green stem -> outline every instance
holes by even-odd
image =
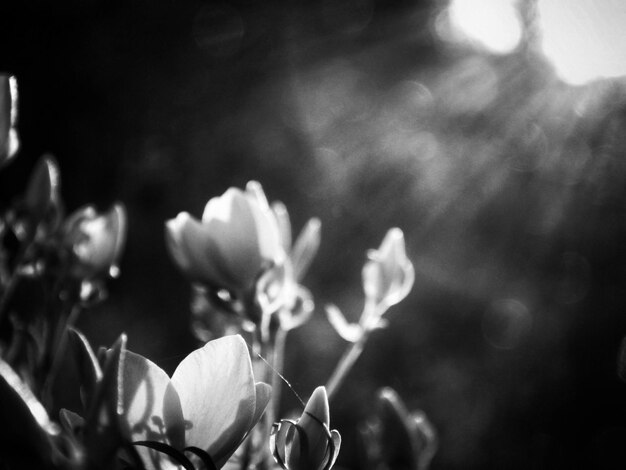
[[[326,389],[329,401],[332,399],[342,384],[355,363],[360,356],[363,350],[369,335],[369,331],[364,330],[362,336],[355,342],[350,344],[342,356],[326,385]]]

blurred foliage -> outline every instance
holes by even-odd
[[[377,246],[388,226],[402,227],[416,271],[415,288],[405,302],[388,316],[389,328],[373,337],[333,407],[333,424],[345,437],[338,465],[350,466],[357,461],[353,423],[367,417],[377,389],[386,384],[396,389],[410,409],[424,409],[439,432],[439,450],[431,468],[620,468],[626,461],[626,391],[614,372],[620,340],[626,333],[626,198],[626,93],[622,81],[600,81],[576,88],[560,83],[531,40],[509,55],[494,56],[438,41],[431,25],[441,4],[433,1],[267,2],[243,0],[220,3],[195,1],[75,1],[10,3],[0,15],[0,67],[16,75],[20,85],[21,155],[0,174],[0,200],[5,201],[24,188],[31,168],[43,152],[55,154],[65,178],[61,193],[70,211],[92,200],[103,209],[119,198],[129,210],[129,231],[121,278],[110,285],[111,299],[81,318],[80,327],[95,344],[110,344],[125,330],[133,348],[170,371],[196,345],[189,330],[189,288],[166,254],[163,222],[183,209],[199,215],[208,198],[252,179],[262,182],[268,197],[288,205],[296,231],[313,215],[322,220],[322,245],[306,280],[319,306],[312,322],[289,337],[286,375],[296,390],[305,394],[327,378],[344,345],[327,324],[321,307],[332,300],[353,321],[361,308],[360,273],[366,249]],[[286,410],[296,401],[285,392]]]

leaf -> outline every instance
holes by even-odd
[[[339,308],[334,305],[330,304],[325,307],[328,321],[338,334],[345,340],[349,342],[354,343],[360,339],[363,334],[363,331],[360,325],[349,323],[345,318]]]
[[[378,397],[378,415],[382,426],[382,430],[380,434],[382,458],[391,468],[405,468],[411,470],[418,470],[417,452],[415,438],[411,430],[408,411],[398,395],[393,389],[386,387],[379,392]]]
[[[84,429],[84,442],[86,449],[86,454],[94,465],[101,468],[106,468],[124,442],[123,431],[120,426],[120,418],[123,412],[123,404],[122,395],[123,391],[122,374],[125,353],[126,335],[121,335],[112,348],[102,354],[104,362],[102,378],[98,383],[92,400],[88,405]]]
[[[11,367],[8,363],[0,358],[0,420],[3,424],[0,428],[0,455],[8,460],[12,460],[13,455],[18,457],[19,468],[45,468],[50,465],[55,451],[51,440],[60,432],[58,426],[49,419],[47,412],[28,387]]]
[[[85,421],[81,416],[76,413],[64,408],[59,411],[59,419],[62,426],[65,431],[70,435],[76,435],[79,431],[84,425]]]
[[[70,328],[68,331],[69,345],[77,364],[81,389],[81,396],[84,406],[92,400],[96,384],[102,377],[102,372],[96,357],[87,339],[76,329]]]
[[[0,166],[5,163],[17,152],[19,145],[19,140],[15,128],[17,112],[17,83],[14,77],[4,74],[0,74]]]

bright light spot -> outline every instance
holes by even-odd
[[[477,43],[493,53],[505,54],[514,50],[520,42],[522,35],[522,30],[516,6],[518,0],[452,0],[448,12],[450,23],[455,32],[467,41]]]
[[[544,53],[553,64],[558,75],[569,84],[580,85],[595,79],[616,77],[626,75],[626,2],[622,0],[560,0],[539,0],[538,7],[539,20],[542,36],[542,48]]]

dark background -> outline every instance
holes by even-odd
[[[626,464],[626,387],[616,375],[619,344],[626,331],[626,154],[626,93],[620,81],[603,81],[576,88],[561,83],[538,53],[531,34],[524,45],[509,55],[493,56],[438,40],[432,25],[442,4],[431,1],[235,1],[218,3],[184,0],[5,2],[0,7],[0,69],[17,75],[20,92],[20,154],[0,175],[0,193],[5,201],[22,192],[31,168],[42,154],[51,153],[60,161],[63,197],[69,211],[92,201],[103,209],[119,199],[129,212],[129,231],[121,278],[110,283],[111,298],[82,316],[78,325],[95,344],[111,344],[122,331],[128,332],[130,348],[153,359],[169,372],[196,344],[189,327],[189,287],[166,255],[162,223],[184,209],[199,217],[207,199],[254,178],[262,183],[269,199],[285,201],[297,231],[311,215],[323,221],[321,250],[305,282],[316,297],[316,318],[288,337],[286,376],[302,396],[326,380],[345,345],[325,322],[322,306],[333,301],[354,321],[362,308],[360,273],[367,249],[377,247],[390,226],[402,227],[416,271],[415,288],[406,300],[388,312],[389,327],[375,334],[332,407],[333,424],[345,438],[339,465],[355,468],[354,423],[367,417],[378,387],[393,386],[411,409],[424,409],[440,433],[440,449],[432,465],[436,469],[624,468]],[[285,410],[297,402],[285,391]]]

